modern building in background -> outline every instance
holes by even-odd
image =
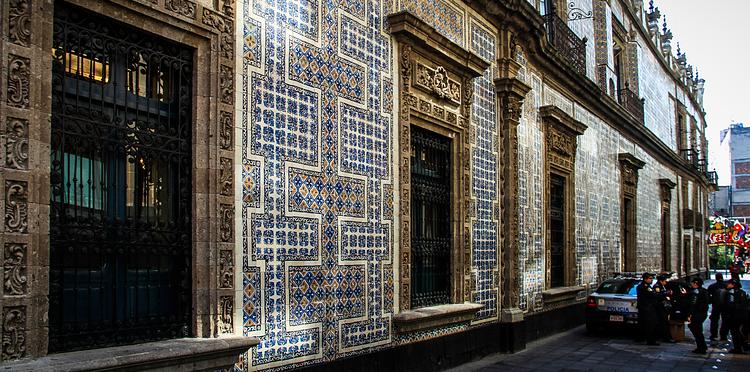
[[[720,143],[718,152],[712,155],[711,162],[711,168],[717,170],[719,189],[711,197],[711,209],[713,214],[728,216],[745,217],[750,215],[750,128],[744,127],[743,123],[732,123],[729,127],[720,131]]]
[[[0,296],[2,360],[19,369],[42,365],[54,369],[82,362],[92,368],[147,366],[205,369],[269,370],[274,369],[408,370],[445,368],[491,352],[521,350],[532,340],[582,323],[585,297],[604,279],[620,271],[673,271],[682,277],[707,273],[704,222],[715,177],[706,172],[704,85],[681,50],[671,48],[672,35],[655,5],[638,0],[357,0],[337,1],[297,0],[12,0],[0,2],[2,25],[0,92],[4,224],[1,231],[4,282]]]

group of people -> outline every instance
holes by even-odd
[[[727,335],[731,334],[733,347],[729,352],[740,353],[748,352],[747,337],[750,332],[750,301],[747,294],[743,291],[738,277],[724,282],[722,274],[716,274],[716,282],[706,289],[701,278],[697,277],[691,279],[688,287],[681,281],[668,281],[670,275],[664,273],[656,276],[657,283],[653,283],[655,274],[643,273],[641,282],[637,288],[637,300],[638,316],[641,333],[648,345],[658,345],[657,337],[667,342],[675,342],[670,333],[669,320],[689,323],[688,327],[696,340],[696,349],[692,352],[702,354],[707,352],[708,348],[703,331],[703,324],[708,317],[709,305],[711,305],[711,340],[727,340]]]

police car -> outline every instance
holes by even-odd
[[[586,306],[586,322],[587,330],[592,331],[597,330],[600,326],[611,325],[632,325],[637,324],[638,313],[637,306],[637,298],[636,287],[641,281],[639,274],[631,273],[625,273],[621,274],[616,274],[614,278],[603,281],[597,289],[587,297]]]

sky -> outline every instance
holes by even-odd
[[[660,9],[662,16],[666,15],[667,25],[673,32],[673,51],[676,55],[676,44],[680,44],[682,52],[687,54],[687,62],[698,70],[701,77],[705,79],[704,108],[706,112],[707,130],[706,135],[709,142],[709,158],[717,153],[719,142],[719,132],[733,122],[741,122],[750,127],[750,49],[746,40],[750,37],[750,0],[654,0],[654,6]],[[647,9],[648,1],[644,0]]]

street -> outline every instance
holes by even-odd
[[[728,353],[731,343],[710,341],[708,353],[703,355],[690,353],[695,347],[694,340],[686,326],[684,341],[674,344],[662,343],[658,346],[648,346],[643,343],[634,342],[632,336],[622,331],[608,332],[592,335],[586,332],[585,327],[582,326],[566,332],[530,343],[525,350],[514,354],[494,354],[477,361],[448,370],[452,372],[483,371],[620,371],[750,371],[750,354],[738,355]],[[709,338],[709,319],[704,324],[704,335]],[[750,289],[750,281],[742,280],[743,288]],[[706,281],[706,286],[714,281]]]

